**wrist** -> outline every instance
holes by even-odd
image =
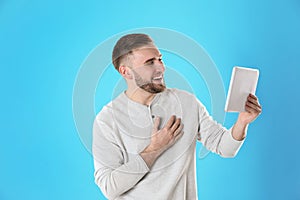
[[[140,155],[144,160],[149,168],[151,168],[154,163],[159,156],[160,156],[162,152],[161,151],[152,149],[149,145],[148,147],[146,147],[141,153],[140,151]]]
[[[246,122],[248,121],[243,119],[239,116],[236,122],[239,126],[244,127],[248,126],[249,122]]]
[[[235,140],[239,141],[243,140],[246,136],[248,125],[248,123],[241,121],[237,120],[237,121],[233,127],[232,130],[232,136]]]
[[[161,151],[155,149],[150,146],[149,146],[145,148],[140,154],[146,155],[155,159],[161,154]]]

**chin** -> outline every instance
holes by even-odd
[[[163,92],[166,88],[167,87],[163,84],[155,84],[151,83],[149,84],[143,85],[141,88],[150,93],[156,94],[157,93]]]

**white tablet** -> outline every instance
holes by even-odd
[[[225,107],[225,111],[230,112],[244,112],[245,110],[245,104],[249,93],[254,94],[255,94],[257,84],[259,75],[259,71],[260,70],[256,69],[241,67],[234,67],[233,69],[229,88]]]

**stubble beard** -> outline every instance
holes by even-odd
[[[164,83],[162,84],[157,84],[152,82],[152,80],[151,78],[151,82],[143,79],[139,74],[134,71],[133,70],[134,74],[135,80],[137,86],[142,89],[150,93],[156,94],[157,93],[163,92],[166,88],[166,87]]]

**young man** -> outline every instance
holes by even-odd
[[[185,200],[197,199],[195,167],[195,148],[197,138],[207,149],[224,157],[234,157],[243,143],[249,123],[255,120],[261,111],[261,107],[256,96],[249,94],[245,107],[245,112],[240,113],[235,124],[228,130],[216,122],[210,117],[205,108],[195,96],[182,90],[165,88],[164,73],[165,69],[161,54],[150,37],[144,34],[130,34],[122,37],[116,44],[114,48],[112,58],[114,66],[126,81],[128,88],[115,99],[105,106],[99,113],[94,121],[93,140],[93,151],[95,171],[95,181],[103,193],[108,199],[161,200]]]

